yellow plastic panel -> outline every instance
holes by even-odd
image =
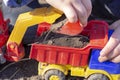
[[[103,70],[98,70],[94,69],[96,70],[92,69],[89,69],[89,66],[86,70],[85,76],[86,78],[91,75],[93,74],[100,73],[105,75],[111,80],[113,80],[110,74],[107,72]]]
[[[75,76],[84,77],[85,73],[85,68],[79,67],[71,67],[71,76]]]
[[[8,44],[10,42],[15,42],[19,45],[21,42],[26,31],[28,27],[38,24],[42,22],[46,22],[51,23],[55,22],[55,20],[59,18],[63,13],[59,11],[52,7],[47,8],[45,7],[43,8],[39,8],[29,12],[24,13],[20,15],[19,16],[17,20],[13,30],[11,34],[7,43]]]
[[[110,80],[120,80],[120,74],[111,74],[112,79]]]

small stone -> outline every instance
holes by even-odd
[[[53,41],[51,40],[49,40],[48,43],[50,45],[52,45]]]

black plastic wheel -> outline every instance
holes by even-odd
[[[45,80],[65,80],[65,76],[64,73],[58,70],[50,70],[46,72],[44,76]]]
[[[89,76],[87,80],[110,80],[106,75],[102,74],[93,74]]]

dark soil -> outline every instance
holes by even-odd
[[[27,79],[32,80],[33,77],[38,77],[37,74],[37,62],[33,60],[24,60],[26,61],[21,62],[23,61],[15,63],[10,63],[7,65],[5,65],[7,66],[3,68],[0,73],[0,80],[3,79],[1,80],[7,79],[11,79],[9,80],[14,79],[21,80],[19,79],[25,80],[25,79],[29,80]],[[37,80],[36,78],[35,80]]]
[[[53,24],[52,25],[50,30],[45,32],[39,37],[35,40],[35,42],[39,42],[41,44],[53,45],[60,46],[68,47],[81,48],[85,47],[89,42],[89,37],[82,35],[71,36],[63,34],[61,34],[57,33],[57,29],[58,31],[62,26],[63,25],[65,24],[67,20],[65,16],[66,15],[62,15],[61,17],[57,19],[55,23]]]
[[[57,33],[49,32],[50,31],[43,33],[43,35],[39,37],[39,38],[35,41],[40,43],[43,44],[54,45],[58,46],[71,47],[78,48],[82,48],[86,46],[89,42],[89,38],[86,36],[81,35],[73,36],[66,35]]]

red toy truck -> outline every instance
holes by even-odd
[[[90,38],[90,42],[89,43],[86,47],[82,48],[72,48],[68,47],[54,46],[49,45],[37,44],[32,44],[32,46],[30,54],[30,58],[35,59],[41,62],[46,62],[52,64],[70,65],[75,66],[86,66],[88,62],[88,59],[90,54],[90,50],[93,48],[99,49],[103,48],[107,41],[108,37],[107,34],[108,36],[108,30],[107,26],[108,26],[107,24],[101,21],[102,22],[98,21],[90,21],[88,24],[88,25],[81,34],[89,37]]]
[[[92,49],[101,49],[104,47],[108,40],[108,24],[102,21],[98,21],[96,20],[94,21],[90,21],[87,26],[83,31],[81,34],[89,37],[90,38],[90,42],[85,47],[81,48],[75,48],[67,47],[57,46],[41,44],[36,44],[38,43],[32,44],[32,45],[30,53],[30,57],[31,59],[35,59],[38,61],[39,61],[38,71],[39,75],[40,75],[46,80],[66,80],[65,76],[69,74],[69,75],[73,76],[84,77],[88,79],[86,80],[98,80],[96,79],[103,80],[118,80],[120,79],[120,75],[118,71],[118,73],[110,73],[103,69],[90,69],[88,65],[89,65],[91,54]],[[106,64],[102,64],[97,61],[97,63],[103,65],[106,69],[105,65],[109,66],[108,67],[108,69],[111,65]],[[98,57],[99,56],[96,56],[96,60]],[[119,66],[117,63],[117,67]],[[98,54],[97,52],[96,54]],[[109,63],[111,63],[110,61]],[[114,64],[113,62],[112,64]]]
[[[83,31],[81,34],[89,37],[90,41],[88,45],[82,48],[75,48],[58,46],[39,44],[32,44],[31,50],[30,53],[30,58],[39,61],[38,72],[45,80],[66,80],[65,77],[67,75],[73,76],[84,77],[88,79],[89,80],[113,80],[120,80],[120,70],[119,68],[120,64],[114,64],[112,63],[110,62],[106,64],[102,64],[97,61],[98,56],[92,56],[94,51],[95,53],[94,55],[98,54],[101,51],[93,50],[94,49],[101,49],[104,47],[108,40],[108,24],[102,21],[90,21],[87,26]],[[28,12],[24,14],[20,15],[12,32],[7,43],[7,50],[8,52],[6,56],[6,59],[12,61],[17,61],[21,59],[23,57],[24,53],[23,54],[24,50],[23,47],[20,46],[22,38],[23,38],[24,34],[28,27],[33,25],[38,24],[42,22],[47,22],[52,23],[63,14],[58,12],[60,11],[56,11],[56,9],[50,8],[51,9],[43,8],[41,9],[37,9],[31,12]],[[8,38],[8,35],[6,31],[9,31],[3,26],[6,25],[6,21],[5,23],[2,16],[0,20],[1,21],[0,23],[1,25],[0,26],[4,33],[5,30],[5,34],[3,33],[2,33],[4,37],[1,37],[1,39],[5,37],[5,42],[1,43],[4,45],[2,45],[3,47]],[[45,23],[43,24],[39,24],[44,26],[40,29],[41,31],[37,34],[40,34],[45,31],[49,29],[50,25],[49,25]],[[95,63],[97,62],[98,65],[94,64],[96,65],[92,64],[91,66],[87,66],[90,65],[88,64]],[[108,70],[103,69],[105,68],[109,68],[109,71]],[[115,72],[110,72],[113,68],[114,69],[113,71]],[[99,67],[103,66],[100,69]],[[95,66],[96,67],[98,68],[94,68]],[[91,67],[93,65],[92,69]]]

